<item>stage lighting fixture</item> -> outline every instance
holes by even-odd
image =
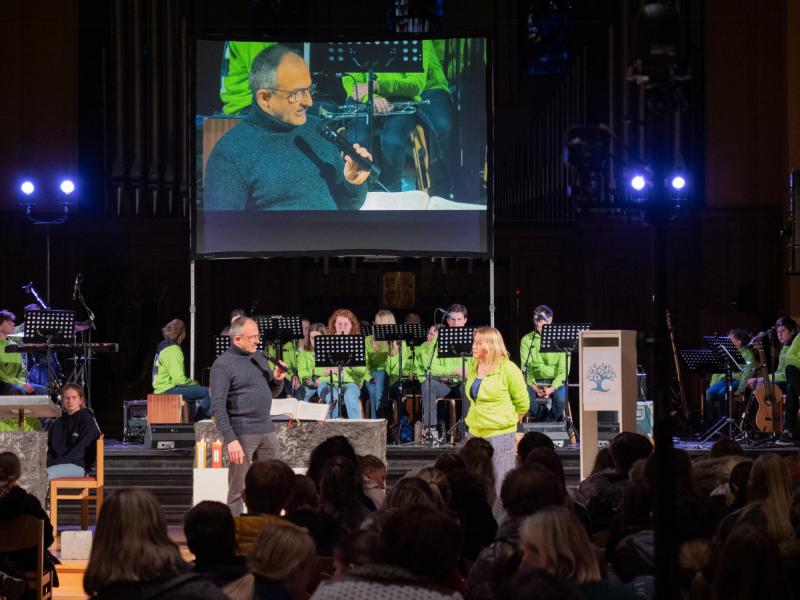
[[[32,181],[28,180],[24,180],[20,186],[21,192],[26,196],[31,196],[35,190],[35,186]]]
[[[670,181],[670,186],[672,190],[679,191],[683,191],[686,185],[686,179],[681,175],[674,175]]]
[[[59,188],[63,194],[68,196],[72,194],[75,190],[75,183],[70,179],[65,179],[60,183]]]
[[[628,197],[633,202],[639,203],[647,201],[649,196],[650,181],[647,176],[640,172],[632,174],[628,180]]]
[[[631,178],[630,183],[631,188],[637,192],[641,192],[646,186],[646,179],[641,175],[636,175]]]

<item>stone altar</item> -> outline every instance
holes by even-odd
[[[290,425],[284,421],[274,421],[281,451],[281,459],[293,468],[306,468],[311,451],[321,442],[332,436],[342,435],[350,441],[359,456],[371,454],[386,462],[387,422],[382,419],[330,419],[323,422],[294,422]],[[195,439],[207,441],[207,465],[211,464],[210,454],[212,441],[221,439],[213,420],[205,420],[195,423]],[[225,467],[229,465],[226,446],[223,442],[223,463]]]
[[[41,431],[0,431],[0,452],[11,451],[19,457],[21,464],[21,477],[18,485],[38,498],[44,508],[49,488],[46,466],[47,444],[48,433]]]

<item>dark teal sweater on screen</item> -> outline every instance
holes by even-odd
[[[320,136],[316,129],[320,119],[309,114],[304,125],[294,126],[275,119],[254,105],[249,115],[220,139],[209,156],[204,179],[203,205],[205,211],[274,210],[358,210],[364,204],[368,185],[352,185],[345,180],[343,174],[344,162],[337,148]]]

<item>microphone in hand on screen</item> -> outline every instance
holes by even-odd
[[[354,161],[363,169],[369,171],[371,176],[380,177],[380,168],[373,162],[367,158],[359,155],[346,138],[329,127],[324,121],[317,126],[317,130],[323,138],[332,143],[343,153],[348,156]]]

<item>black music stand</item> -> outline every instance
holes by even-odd
[[[438,348],[437,357],[442,358],[461,358],[462,364],[463,381],[466,382],[466,359],[472,356],[472,347],[474,335],[476,328],[470,327],[443,327],[439,329],[437,338]],[[466,433],[465,420],[469,407],[469,401],[466,396],[466,389],[462,389],[462,416],[445,434],[444,439],[446,440],[451,432],[457,428],[458,439],[464,439]],[[430,364],[428,374],[430,378]]]
[[[215,359],[219,357],[229,349],[232,343],[230,336],[224,335],[215,335],[213,341],[214,355]]]
[[[52,344],[75,344],[75,311],[65,310],[48,309],[44,310],[27,311],[24,313],[25,325],[23,343],[46,343],[47,347],[46,358],[48,377],[48,393],[54,398],[58,396],[60,389],[57,361],[51,348]]]
[[[283,316],[277,315],[266,317],[256,317],[262,342],[275,347],[275,355],[273,358],[277,361],[282,360],[283,349],[283,345],[287,342],[299,339],[303,339],[302,322],[302,317],[298,315]]]
[[[363,335],[320,335],[314,338],[315,366],[320,367],[336,367],[338,378],[337,384],[338,398],[331,399],[331,414],[336,410],[339,402],[343,402],[344,397],[342,375],[344,367],[366,366],[365,340]],[[330,373],[330,385],[334,388],[333,373]],[[352,414],[347,418],[355,418]]]
[[[570,415],[569,402],[569,375],[571,367],[571,355],[577,351],[580,332],[591,330],[591,323],[567,323],[565,324],[544,324],[541,333],[541,339],[540,352],[547,353],[563,352],[565,356],[565,392],[567,407],[565,417],[565,430],[570,436],[574,435],[576,440],[580,442],[579,431]]]
[[[373,83],[376,79],[376,72],[406,73],[423,71],[423,59],[422,40],[386,40],[382,41],[331,42],[323,45],[326,61],[340,73],[347,71],[362,72],[366,69],[368,76],[367,108],[366,114],[369,144],[367,150],[374,154],[374,130]]]
[[[708,429],[700,435],[699,442],[705,442],[717,435],[733,440],[743,437],[745,433],[732,417],[732,371],[733,365],[731,360],[724,360],[717,349],[688,349],[678,351],[680,359],[691,373],[709,375],[721,372],[725,374],[726,390],[726,401],[728,405],[728,415],[719,419]]]
[[[360,334],[366,337],[367,336],[373,335],[374,331],[374,326],[368,323],[362,323],[364,324],[360,324]]]

